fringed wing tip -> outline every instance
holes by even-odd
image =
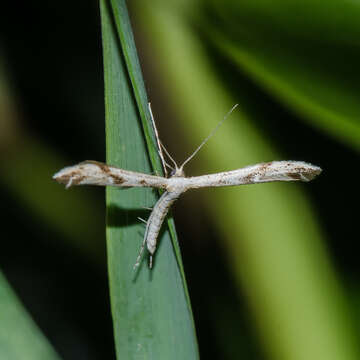
[[[82,179],[81,178],[74,168],[75,167],[65,167],[53,175],[52,179],[56,181],[61,184],[65,185],[65,187],[67,190],[70,186],[75,185],[80,183]]]
[[[289,173],[288,175],[295,180],[299,180],[302,181],[307,182],[311,181],[319,175],[321,174],[322,170],[321,168],[315,165],[313,165],[309,163],[302,163],[300,161],[298,166],[295,166],[294,171]]]

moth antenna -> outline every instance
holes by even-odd
[[[145,236],[141,246],[140,250],[135,263],[133,267],[134,272],[136,269],[140,264],[141,259],[145,246],[146,242],[146,238]]]
[[[176,170],[177,168],[178,170],[178,166],[177,164],[170,154],[169,153],[165,147],[161,142],[160,140],[160,144],[163,149],[165,153],[169,158],[172,162],[174,165]],[[173,169],[174,171],[174,168],[170,167]]]
[[[224,117],[216,126],[211,132],[205,139],[198,147],[184,162],[181,166],[180,169],[184,169],[183,168],[198,152],[206,143],[215,133],[222,124],[229,116],[235,109],[239,104],[235,104],[228,112]]]
[[[152,269],[153,263],[153,255],[150,255],[149,266],[150,269]]]
[[[167,176],[167,171],[166,166],[169,166],[166,162],[163,154],[160,140],[157,128],[155,122],[150,102],[148,102],[148,107],[151,119],[152,125],[154,131],[158,149],[158,151],[162,164],[162,165],[164,172],[166,178]]]
[[[172,170],[174,170],[174,167],[169,164],[165,161],[164,162],[165,166]]]
[[[174,170],[174,167],[170,165],[166,162],[165,164],[169,169]]]

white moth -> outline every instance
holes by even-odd
[[[186,163],[190,161],[237,105],[235,105],[211,133],[185,162],[179,167],[160,142],[157,133],[154,121],[153,123],[160,155],[166,176],[167,176],[166,167],[174,169],[169,177],[163,177],[125,170],[95,161],[86,161],[73,166],[63,168],[52,177],[57,181],[64,184],[68,187],[75,185],[87,185],[114,186],[127,188],[132,187],[150,187],[165,190],[153,208],[150,216],[146,223],[144,239],[134,267],[135,269],[140,263],[145,244],[150,254],[150,260],[149,267],[152,268],[152,258],[156,250],[157,240],[162,224],[172,204],[187,190],[205,187],[233,186],[278,181],[310,181],[322,172],[321,168],[305,162],[297,161],[275,161],[257,164],[231,171],[193,177],[185,177],[183,168]],[[174,168],[167,164],[162,153],[162,147],[174,165]],[[152,117],[151,107],[149,103],[149,109]]]

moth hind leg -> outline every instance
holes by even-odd
[[[146,238],[145,236],[141,246],[140,250],[135,263],[133,267],[134,272],[136,269],[140,264],[143,252],[144,252],[146,242]]]

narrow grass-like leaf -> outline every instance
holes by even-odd
[[[158,155],[156,143],[148,109],[148,101],[139,61],[129,18],[125,1],[123,0],[111,0],[115,23],[123,53],[124,61],[126,65],[136,103],[140,117],[152,168],[158,174],[163,174],[162,166]],[[172,240],[178,263],[184,283],[184,288],[186,292],[189,307],[191,306],[186,283],[175,227],[173,219],[169,216],[168,224]]]
[[[136,217],[147,218],[148,212],[142,208],[151,206],[156,202],[157,193],[149,189],[131,189],[123,190],[108,188],[106,193],[107,207],[107,238],[111,303],[117,359],[198,359],[198,353],[193,320],[184,277],[175,254],[168,229],[161,232],[153,270],[148,270],[146,255],[138,270],[134,273],[133,268],[143,238],[144,228]],[[117,34],[109,2],[101,0],[101,10],[104,62],[107,157],[108,163],[126,169],[148,173],[152,171],[145,143],[144,134],[150,143],[150,159],[154,157],[156,153],[148,120],[145,120],[145,129],[143,130],[139,116],[146,118],[146,95],[144,90],[139,90],[143,85],[135,48],[132,44],[133,39],[124,1],[113,1],[114,14],[121,42]],[[156,171],[161,170],[156,164],[152,164]]]
[[[148,110],[147,108],[148,102],[140,65],[137,55],[134,39],[132,32],[125,1],[121,0],[111,0],[112,9],[116,27],[122,49],[124,59],[127,69],[128,75],[130,79],[133,92],[136,102],[142,124],[145,137],[148,145],[148,149],[152,166],[158,174],[162,174],[162,167],[156,149],[156,145],[153,133]]]
[[[0,358],[5,360],[59,360],[60,358],[24,308],[7,282],[6,278],[0,273]]]

